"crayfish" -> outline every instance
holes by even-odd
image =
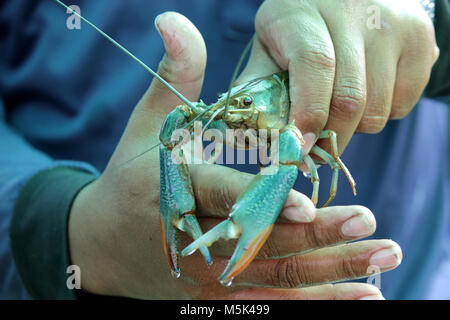
[[[195,241],[182,251],[183,256],[190,255],[198,248],[209,265],[212,261],[207,247],[219,239],[238,239],[237,246],[224,272],[219,278],[220,282],[225,285],[230,284],[233,278],[245,269],[255,256],[270,234],[274,224],[295,182],[302,163],[306,164],[310,172],[313,185],[312,200],[316,206],[318,200],[319,178],[315,164],[310,155],[302,155],[302,148],[304,144],[301,132],[288,119],[290,108],[288,71],[253,80],[233,88],[230,93],[229,106],[226,93],[213,105],[207,106],[202,102],[196,103],[191,107],[181,104],[167,116],[160,133],[160,156],[161,178],[160,200],[161,226],[166,256],[174,275],[179,276],[177,241],[176,237],[177,229],[188,233]],[[277,157],[274,157],[275,152],[272,148],[269,157],[272,164],[256,175],[234,204],[228,218],[203,235],[195,215],[195,199],[186,162],[173,163],[172,152],[178,142],[170,140],[176,129],[186,128],[194,119],[200,120],[223,133],[227,129],[267,129],[269,133],[273,130],[279,130]],[[321,132],[319,139],[329,138],[331,147],[331,155],[318,146],[313,146],[310,152],[324,160],[333,169],[333,174],[330,192],[324,207],[336,196],[338,173],[341,168],[355,193],[355,183],[349,172],[338,156],[336,134],[329,129]],[[278,169],[270,171],[275,164]]]

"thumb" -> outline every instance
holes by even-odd
[[[184,96],[191,101],[197,101],[202,86],[206,64],[206,49],[204,41],[199,31],[187,18],[180,14],[175,12],[166,12],[156,17],[155,21],[155,25],[164,43],[166,52],[158,67],[158,74]],[[182,101],[177,97],[164,85],[157,79],[153,79],[150,87],[144,95],[139,104],[139,108],[147,109],[153,116],[160,115],[164,117],[176,106],[182,104]]]
[[[190,101],[197,101],[202,85],[206,63],[206,48],[201,34],[187,18],[175,12],[166,12],[155,18],[155,25],[163,40],[166,52],[159,65],[158,74],[173,87]],[[157,79],[153,79],[149,88],[134,109],[126,128],[110,162],[117,164],[122,163],[159,143],[159,132],[166,117],[176,106],[183,104],[181,100]]]

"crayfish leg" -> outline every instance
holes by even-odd
[[[178,247],[177,234],[178,230],[188,233],[194,240],[202,236],[202,231],[194,214],[196,206],[192,184],[187,164],[183,162],[179,163],[175,163],[172,158],[172,150],[164,145],[160,145],[160,197],[161,231],[164,253],[174,276],[178,277],[180,273],[178,265]],[[204,247],[200,249],[208,265],[212,263],[212,259],[208,249]]]
[[[255,237],[251,239],[246,239],[245,237],[241,237],[237,243],[237,247],[226,268],[222,274],[218,279],[222,285],[229,286],[236,275],[240,274],[250,263],[255,257],[271,233],[274,225],[270,225],[263,230]]]

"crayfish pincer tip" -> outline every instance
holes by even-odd
[[[175,270],[171,269],[171,274],[175,279],[176,277],[176,279],[180,277],[181,273],[179,269]]]
[[[212,264],[212,258],[207,247],[203,246],[204,247],[200,247],[200,251],[202,255],[203,255],[206,262],[208,266]]]
[[[213,261],[211,257],[205,257],[205,260],[208,266],[212,265]]]
[[[189,249],[189,247],[185,248],[183,251],[182,249],[181,255],[184,257],[188,256],[193,254],[197,249]]]
[[[222,285],[226,287],[230,287],[232,284],[234,278],[229,278],[231,279],[219,277],[219,281]]]

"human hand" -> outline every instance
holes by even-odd
[[[355,132],[376,133],[382,130],[389,119],[399,119],[405,117],[418,101],[429,79],[431,69],[439,54],[435,39],[433,23],[417,1],[355,0],[266,0],[259,9],[255,21],[257,35],[249,62],[238,80],[242,82],[282,70],[289,70],[291,104],[291,117],[302,133],[306,143],[305,152],[314,145],[321,130],[330,129],[337,133],[338,149],[341,154]],[[320,141],[319,145],[329,150],[327,141]],[[381,19],[377,27],[377,10]]]
[[[316,209],[307,197],[295,191],[291,191],[272,233],[257,257],[244,272],[235,279],[231,288],[219,284],[217,278],[224,268],[233,250],[234,242],[219,242],[210,249],[215,263],[209,268],[198,253],[180,260],[181,276],[178,280],[172,277],[163,253],[159,217],[159,155],[156,149],[130,162],[125,162],[158,142],[159,129],[167,114],[180,102],[172,93],[155,80],[134,110],[126,129],[107,167],[101,177],[81,190],[72,206],[69,223],[69,243],[72,262],[81,268],[81,285],[84,290],[96,294],[141,298],[178,299],[186,298],[205,299],[355,299],[369,296],[381,299],[381,293],[373,286],[359,283],[315,286],[319,284],[367,276],[368,265],[378,264],[382,272],[395,268],[401,261],[401,250],[393,241],[375,240],[346,244],[342,243],[370,235],[375,231],[375,219],[367,208],[356,206]],[[201,35],[187,19],[177,13],[165,13],[156,20],[167,51],[159,67],[159,73],[191,101],[196,101],[200,92],[206,60],[206,50]],[[253,176],[218,165],[192,165],[190,169],[197,206],[196,214],[203,229],[208,229],[226,217],[237,197]],[[180,232],[180,248],[191,242],[185,234]],[[307,288],[291,289],[300,285],[311,286]]]

